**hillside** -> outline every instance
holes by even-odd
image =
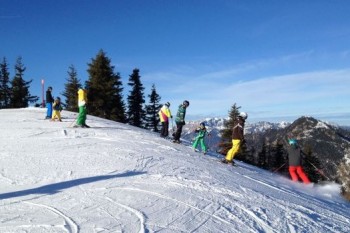
[[[192,232],[328,232],[350,232],[350,203],[343,200],[339,193],[339,186],[335,184],[320,186],[305,185],[292,182],[288,179],[239,162],[237,168],[217,162],[219,156],[212,152],[205,156],[195,152],[185,145],[174,144],[151,132],[130,126],[89,116],[87,122],[92,128],[86,129],[69,127],[77,115],[63,110],[63,122],[51,122],[44,119],[45,109],[20,109],[0,110],[0,127],[1,133],[0,148],[0,232]]]

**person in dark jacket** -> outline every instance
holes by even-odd
[[[232,147],[227,153],[225,159],[222,160],[223,163],[231,163],[234,165],[233,159],[235,156],[239,151],[242,144],[244,140],[244,128],[245,120],[246,120],[248,116],[247,113],[243,112],[241,112],[235,121],[234,124],[232,131]]]
[[[60,97],[57,97],[53,104],[53,110],[52,119],[50,120],[55,121],[57,117],[58,122],[59,121],[62,121],[60,112],[64,109],[62,108],[61,104],[61,100]]]
[[[295,138],[289,138],[288,141],[287,150],[288,154],[289,170],[290,175],[292,180],[296,182],[300,179],[299,178],[304,182],[302,183],[308,184],[311,182],[310,181],[306,174],[305,174],[301,165],[302,153],[302,152]]]
[[[52,117],[52,105],[54,101],[54,99],[52,95],[52,88],[51,86],[49,87],[48,88],[46,92],[46,104],[47,112],[46,119],[51,119]]]
[[[175,121],[177,128],[175,133],[173,133],[174,140],[172,141],[175,143],[180,143],[180,139],[182,131],[182,127],[185,125],[185,121],[186,109],[189,105],[189,101],[186,100],[180,105],[179,106],[175,120]]]

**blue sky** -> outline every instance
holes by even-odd
[[[31,94],[41,96],[41,79],[45,78],[46,86],[53,86],[55,97],[63,92],[69,66],[74,65],[82,82],[88,79],[87,66],[96,55],[100,49],[104,50],[123,79],[124,95],[129,95],[128,78],[134,68],[139,68],[142,82],[145,87],[146,103],[153,82],[163,102],[171,102],[171,110],[175,113],[178,105],[185,99],[189,100],[188,119],[195,119],[216,116],[227,116],[231,106],[235,103],[248,113],[250,122],[262,120],[275,122],[283,120],[290,121],[305,115],[310,116],[344,125],[350,125],[350,16],[350,2],[345,0],[276,1],[192,0],[127,0],[59,0],[0,0],[0,58],[6,57],[9,64],[11,76],[14,76],[14,65],[18,56],[22,56],[23,62],[27,68],[24,78],[28,80],[32,79]]]

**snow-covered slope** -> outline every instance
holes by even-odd
[[[45,115],[44,109],[26,109],[0,110],[0,128],[1,134],[0,149],[0,232],[240,232],[350,232],[350,204],[342,199],[339,194],[338,186],[334,184],[316,187],[293,183],[289,180],[239,162],[237,168],[219,163],[216,154],[203,155],[192,151],[189,147],[172,143],[151,132],[126,125],[89,116],[87,123],[94,127],[87,129],[73,128],[69,127],[76,116],[72,113],[63,111],[63,122],[51,122],[43,119]]]

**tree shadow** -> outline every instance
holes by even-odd
[[[34,194],[41,194],[52,195],[57,193],[65,189],[71,188],[72,187],[99,181],[117,178],[133,176],[145,174],[147,172],[141,172],[130,171],[120,174],[108,175],[96,176],[83,178],[72,180],[46,185],[39,187],[31,189],[0,194],[0,200],[18,197]]]

